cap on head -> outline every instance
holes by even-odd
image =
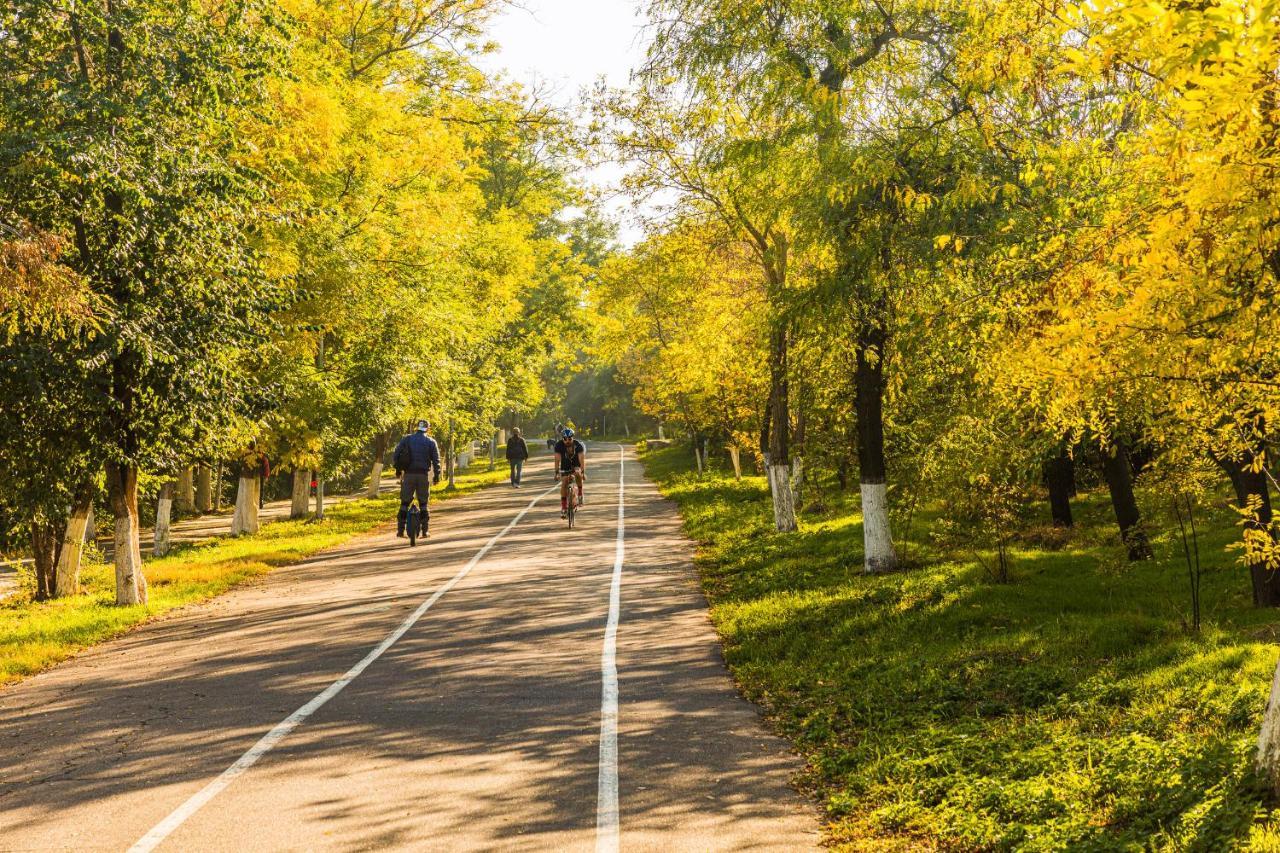
[[[430,425],[427,420],[423,419],[418,421],[417,426],[417,432],[426,432],[430,430]]]

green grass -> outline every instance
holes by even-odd
[[[1188,582],[1179,544],[1169,536],[1156,538],[1157,560],[1129,566],[1115,541],[1107,503],[1089,495],[1078,506],[1078,530],[1047,548],[1029,534],[1014,552],[1013,583],[992,584],[975,556],[947,552],[931,542],[931,515],[923,513],[912,528],[909,570],[874,578],[861,574],[861,525],[853,499],[825,494],[823,510],[805,516],[799,534],[774,533],[763,478],[738,482],[718,471],[699,481],[680,448],[645,453],[646,470],[679,505],[687,532],[700,543],[698,564],[729,665],[744,694],[762,705],[778,730],[793,742],[809,764],[802,783],[827,810],[829,842],[845,850],[1280,850],[1280,814],[1267,804],[1250,772],[1250,759],[1276,659],[1277,613],[1251,607],[1247,574],[1225,547],[1237,534],[1227,510],[1214,514],[1203,537],[1205,624],[1199,636],[1184,629]]]
[[[84,594],[46,602],[31,601],[29,589],[0,604],[0,685],[17,681],[61,662],[81,650],[183,606],[204,601],[280,567],[292,565],[393,521],[398,507],[398,496],[386,494],[379,498],[347,501],[327,510],[324,522],[280,521],[263,525],[259,534],[233,539],[225,538],[181,548],[165,558],[146,561],[144,570],[149,586],[149,601],[145,606],[117,607],[114,603],[114,569],[100,560],[88,560],[81,573]],[[507,480],[505,464],[489,472],[487,459],[478,461],[457,479],[457,491],[433,490],[433,502],[452,499]]]

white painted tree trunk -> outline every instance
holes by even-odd
[[[318,474],[316,480],[317,482],[315,504],[315,517],[317,521],[323,521],[325,517],[325,505],[324,490],[325,482]]]
[[[694,449],[695,460],[699,477],[703,476],[704,470],[703,459],[701,451],[695,441]]]
[[[72,507],[55,570],[54,597],[63,597],[75,595],[79,593],[79,572],[88,532],[88,528],[92,520],[93,512],[92,499],[90,498]]]
[[[729,446],[729,452],[735,476],[735,480],[741,481],[742,477],[740,452],[740,448],[736,446]]]
[[[171,518],[174,501],[175,485],[171,482],[164,484],[159,492],[153,538],[153,554],[158,557],[166,556],[169,552],[171,547]]]
[[[626,438],[630,438],[630,434],[629,427],[628,423],[624,421],[623,426],[624,435]]]
[[[189,514],[195,512],[195,497],[194,472],[192,467],[186,467],[180,472],[174,499],[180,512]]]
[[[496,465],[496,452],[499,442],[500,433],[495,430],[490,446],[489,459],[489,470],[491,471],[495,469]]]
[[[139,543],[140,531],[137,507],[137,468],[116,463],[106,463],[107,481],[114,518],[114,556],[117,605],[145,604],[147,600],[147,585],[144,577]]]
[[[374,462],[371,472],[371,478],[367,496],[370,498],[376,498],[380,493],[381,483],[384,470],[384,463],[380,457]]]
[[[294,471],[290,515],[290,519],[299,519],[307,517],[309,511],[311,471],[304,469]]]
[[[659,423],[658,426],[658,440],[665,440],[664,428],[663,424]]]
[[[771,465],[767,469],[772,495],[776,530],[780,532],[788,532],[795,531],[798,527],[796,519],[794,501],[791,490],[790,481],[790,468],[786,465]]]
[[[1272,793],[1280,793],[1280,664],[1275,671],[1258,741],[1255,763],[1258,774],[1266,780]]]
[[[133,513],[125,513],[115,518],[115,537],[114,541],[117,588],[117,605],[128,605],[145,603],[147,596],[145,579],[143,573],[139,539],[140,531],[137,515]]]
[[[861,483],[861,491],[864,535],[864,571],[869,574],[894,570],[897,566],[897,558],[892,539],[886,484],[882,483]]]
[[[797,455],[792,458],[791,488],[794,504],[798,507],[803,505],[802,495],[804,484],[804,471],[803,456]]]
[[[258,487],[259,481],[257,475],[249,474],[240,476],[238,484],[235,510],[231,527],[231,536],[237,536],[258,533],[259,527]]]

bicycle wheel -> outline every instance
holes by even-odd
[[[568,518],[568,527],[572,530],[575,526],[576,502],[571,496],[568,505],[568,510],[567,514]]]
[[[416,543],[420,532],[420,515],[416,510],[410,513],[407,525],[407,530],[410,547],[416,547]]]

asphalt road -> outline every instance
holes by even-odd
[[[587,499],[576,531],[567,531],[552,493],[549,463],[536,459],[521,490],[493,489],[442,506],[435,516],[431,543],[412,550],[385,530],[105,645],[0,694],[0,850],[314,850],[318,849],[517,850],[726,850],[803,850],[818,846],[818,819],[787,783],[800,766],[732,688],[690,564],[691,546],[680,534],[678,519],[626,450],[625,518],[620,532],[619,487],[622,451],[614,445],[591,447]],[[616,719],[609,701],[613,668],[616,672]],[[616,630],[616,659],[608,648]]]

